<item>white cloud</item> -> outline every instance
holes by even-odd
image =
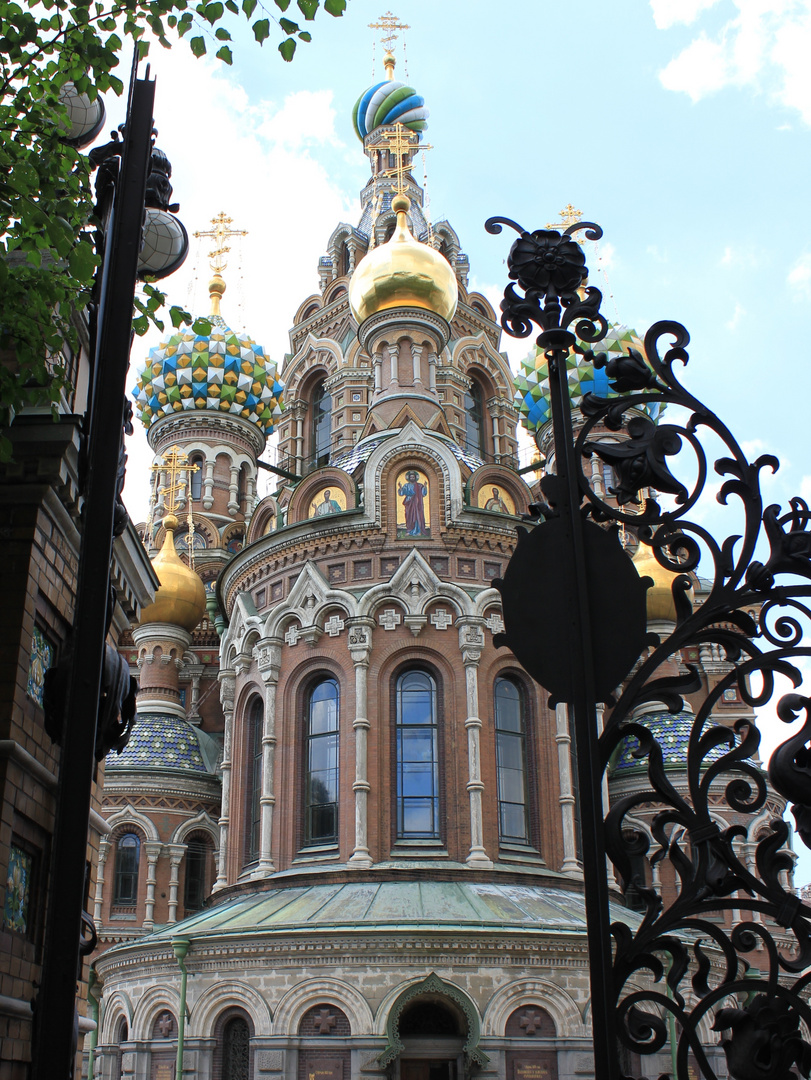
[[[745,308],[738,302],[736,302],[733,314],[729,321],[727,321],[726,326],[730,331],[734,331],[739,325],[742,318],[746,313]]]
[[[658,29],[667,29],[676,24],[690,25],[702,11],[713,6],[718,0],[650,0],[655,23]]]
[[[745,250],[731,246],[726,246],[723,254],[718,264],[723,267],[753,269],[758,266],[758,259],[754,252]]]
[[[787,275],[787,283],[795,300],[811,300],[811,252],[806,252],[798,258],[794,265]]]
[[[257,134],[273,143],[290,147],[300,147],[309,142],[328,143],[340,147],[344,146],[336,136],[334,124],[336,114],[332,105],[333,93],[329,89],[315,92],[302,91],[289,95],[280,109],[261,123],[257,130]]]
[[[688,94],[693,102],[728,86],[740,88],[748,85],[758,92],[764,92],[785,107],[798,110],[804,121],[811,126],[811,68],[806,61],[811,48],[811,3],[807,0],[731,0],[738,13],[711,37],[704,29],[659,74],[664,88]],[[675,21],[692,22],[706,5],[697,0],[684,4],[676,0],[653,0],[654,16],[659,29],[668,29]],[[690,17],[677,19],[674,13],[683,8]]]
[[[600,241],[596,248],[596,258],[595,263],[598,269],[605,271],[615,268],[617,263],[615,246],[607,241]]]

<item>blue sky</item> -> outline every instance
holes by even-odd
[[[684,383],[723,417],[751,453],[776,452],[783,466],[768,486],[768,499],[784,503],[791,494],[811,495],[807,405],[811,383],[806,337],[811,309],[811,240],[808,210],[811,114],[811,3],[786,0],[584,0],[576,5],[534,0],[505,0],[498,11],[490,0],[401,0],[395,12],[406,24],[408,79],[430,107],[427,164],[431,217],[451,221],[471,262],[472,284],[496,303],[504,285],[510,237],[487,235],[482,224],[492,214],[508,215],[529,229],[545,226],[570,201],[605,230],[604,240],[588,254],[593,280],[605,293],[604,311],[641,332],[659,318],[683,321],[693,338]],[[193,58],[184,44],[149,56],[157,76],[156,127],[174,168],[175,197],[190,233],[223,209],[249,234],[229,271],[223,313],[232,325],[245,326],[280,363],[289,346],[287,333],[299,304],[317,288],[316,264],[337,221],[356,222],[368,165],[351,125],[351,106],[372,80],[373,32],[366,27],[387,9],[376,0],[351,0],[342,20],[318,15],[311,45],[300,45],[292,65],[280,60],[272,37],[261,50],[244,31],[236,36],[233,68]],[[125,498],[136,521],[146,516],[148,450],[141,430],[130,442],[130,472]],[[193,259],[164,285],[172,301],[205,310],[206,262],[195,269]],[[725,535],[738,529],[728,513],[710,504],[702,509],[706,523]],[[526,353],[526,343],[503,342],[513,361]],[[778,742],[777,720],[765,725],[767,744]],[[798,881],[811,881],[811,857],[801,863]],[[120,102],[108,102],[110,122],[119,122]],[[381,78],[382,49],[376,44],[376,78]],[[140,362],[144,343],[137,341],[133,356]],[[397,77],[405,76],[399,49]]]

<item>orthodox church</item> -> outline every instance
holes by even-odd
[[[538,433],[541,449],[549,429],[540,361],[533,357],[515,385],[489,301],[468,287],[468,261],[449,222],[428,223],[412,165],[427,114],[422,98],[398,80],[389,54],[386,80],[362,93],[352,119],[371,168],[358,223],[337,225],[318,264],[320,291],[303,299],[290,332],[291,350],[279,372],[254,339],[227,327],[223,262],[213,264],[210,334],[178,331],[152,351],[134,392],[155,460],[150,520],[141,528],[162,587],[121,645],[140,681],[137,724],[127,749],[107,760],[95,916],[102,950],[94,962],[97,1032],[86,1058],[89,1074],[107,1080],[221,1080],[461,1079],[469,1076],[572,1080],[593,1075],[584,907],[571,739],[566,706],[550,709],[546,694],[493,639],[503,628],[498,590],[522,516],[539,497],[536,472],[518,472],[516,428],[520,418]],[[648,606],[651,623],[674,621],[669,576],[653,561]],[[276,429],[280,451],[273,494],[256,497],[266,437]],[[675,760],[691,726],[689,711],[675,717],[654,705],[649,722],[669,730]],[[616,761],[611,783],[627,791],[645,778],[629,749]],[[710,652],[691,658],[710,686],[729,665]],[[573,405],[597,374],[580,366],[572,383]],[[638,918],[617,882],[613,918]],[[221,214],[211,231],[222,250],[230,221]],[[749,711],[740,700],[725,700],[730,722]],[[630,335],[617,329],[610,347],[622,350]]]

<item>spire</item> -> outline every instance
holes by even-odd
[[[226,242],[233,237],[248,235],[247,230],[230,229],[234,219],[227,216],[223,211],[211,219],[212,229],[198,231],[193,234],[195,238],[213,238],[215,247],[209,253],[210,267],[214,275],[209,284],[210,308],[210,318],[221,318],[220,301],[226,289],[226,285],[222,275],[227,266],[226,256],[231,251]]]

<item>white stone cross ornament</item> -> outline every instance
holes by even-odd
[[[379,617],[379,623],[386,631],[392,631],[401,623],[402,618],[399,612],[392,608],[385,610]]]
[[[453,623],[453,616],[444,609],[440,608],[435,613],[431,615],[430,620],[437,630],[445,630]]]
[[[333,615],[324,623],[324,628],[330,637],[338,637],[346,624],[338,615]]]
[[[300,634],[299,628],[292,624],[284,636],[285,641],[289,646],[294,646],[297,644]]]
[[[499,613],[495,613],[484,621],[485,623],[494,635],[499,633],[503,633],[505,629],[505,625],[502,617]]]

